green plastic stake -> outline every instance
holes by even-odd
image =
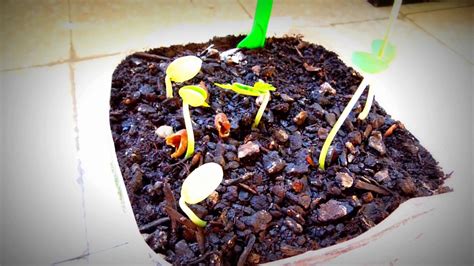
[[[251,49],[260,48],[264,47],[268,25],[271,14],[273,0],[257,0],[257,4],[255,13],[254,20],[251,32],[236,46],[239,48],[244,48]]]

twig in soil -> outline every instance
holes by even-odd
[[[298,54],[301,58],[305,58],[304,57],[301,52],[298,48],[299,47],[295,47],[296,50]]]
[[[186,262],[186,265],[189,265],[198,264],[202,262],[208,258],[206,257],[210,257],[208,256],[214,253],[213,251],[210,252],[208,252],[199,257],[198,258],[191,261]]]
[[[392,194],[392,192],[385,188],[381,186],[371,184],[363,181],[357,180],[355,180],[353,186],[356,188],[370,191],[378,193],[384,195],[388,195]]]
[[[258,194],[256,190],[255,190],[249,186],[243,183],[239,183],[238,185],[245,190],[255,195]]]
[[[169,183],[165,182],[167,183],[164,183],[163,190],[165,198],[166,204],[167,205],[166,208],[169,208],[175,210],[177,209],[177,205],[176,200],[174,196],[170,187]],[[176,221],[172,219],[171,222],[172,228],[172,232],[176,232],[176,229],[177,225]],[[169,216],[171,217],[172,216],[168,213]]]
[[[149,223],[139,227],[139,231],[142,233],[151,229],[152,229],[157,226],[165,223],[170,221],[170,219],[169,217],[165,217],[157,220],[153,221]]]
[[[253,177],[254,173],[252,172],[248,173],[245,174],[245,175],[237,177],[238,178],[224,180],[223,183],[226,186],[234,185],[240,183],[241,183]]]
[[[172,221],[174,221],[178,222],[182,225],[194,231],[195,232],[196,240],[198,244],[201,253],[205,253],[205,238],[204,234],[203,229],[199,227],[195,224],[189,219],[182,215],[178,212],[170,207],[171,206],[166,206],[165,209],[167,213],[170,217]]]
[[[189,228],[192,230],[198,230],[197,225],[196,225],[190,220],[182,215],[174,209],[168,206],[166,206],[165,209],[171,220],[180,223],[180,224]]]
[[[244,250],[240,256],[237,265],[240,266],[244,266],[248,256],[250,253],[251,249],[252,249],[256,239],[255,235],[251,234],[253,235],[250,235],[249,240]]]
[[[170,58],[163,56],[153,54],[142,52],[137,52],[132,55],[137,57],[149,59],[160,60],[160,61],[163,60],[169,61],[170,59]]]
[[[196,238],[198,245],[199,249],[202,255],[204,253],[206,249],[205,246],[205,238],[203,230],[201,227],[197,227],[197,230],[195,232]]]
[[[384,138],[388,137],[393,134],[393,132],[397,127],[398,129],[398,123],[395,123],[391,125],[386,131],[383,135]]]

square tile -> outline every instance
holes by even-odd
[[[68,1],[53,0],[45,1],[25,0],[27,1],[2,1],[0,10],[2,25],[0,28],[1,50],[0,70],[11,69],[43,64],[69,59]]]
[[[474,5],[474,2],[471,0],[435,0],[437,1],[432,1],[420,3],[408,4],[402,5],[400,12],[405,15],[416,13],[433,11],[447,9],[463,7],[470,6]]]
[[[117,161],[109,123],[109,106],[112,74],[116,67],[125,56],[124,53],[120,55],[76,63],[73,65],[77,104],[79,128],[79,138],[81,149],[80,157],[82,162],[84,176],[86,221],[90,246],[90,256],[86,259],[93,264],[100,264],[112,262],[130,264],[152,264],[154,260],[161,260],[146,244],[137,227],[133,213]]]
[[[148,47],[156,47],[170,43],[178,43],[182,40],[189,41],[208,39],[218,33],[224,32],[228,34],[236,32],[236,26],[245,30],[248,26],[242,27],[242,21],[248,19],[248,16],[236,1],[192,1],[188,0],[151,2],[144,0],[133,1],[129,0],[112,1],[105,1],[94,2],[88,1],[71,1],[71,13],[73,24],[73,40],[76,53],[78,57],[106,54],[132,50],[141,50]]]
[[[59,65],[54,67],[47,67],[1,73],[2,85],[2,129],[4,140],[3,146],[2,187],[2,223],[3,235],[1,241],[4,254],[3,261],[7,264],[50,264],[60,259],[75,256],[82,253],[86,248],[86,238],[81,187],[77,180],[79,176],[74,127],[73,104],[69,76],[68,65]]]
[[[468,61],[474,64],[474,6],[470,7],[460,8],[420,13],[406,16],[412,21],[428,32]]]
[[[274,18],[281,17],[291,17],[293,20],[293,26],[297,27],[304,26],[320,26],[358,21],[362,21],[374,19],[388,18],[390,10],[389,8],[376,8],[366,1],[362,0],[336,0],[332,1],[316,0],[304,0],[300,1],[282,0],[275,0],[273,3],[271,22]],[[253,17],[256,5],[256,0],[239,0],[247,11]]]

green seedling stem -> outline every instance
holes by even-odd
[[[185,156],[185,159],[189,158],[193,155],[194,151],[194,137],[191,118],[188,104],[183,102],[183,116],[185,124],[185,126],[187,134],[188,142],[187,148]]]
[[[383,40],[382,44],[377,54],[378,60],[382,60],[385,54],[386,48],[389,44],[388,40],[390,35],[392,31],[402,3],[402,0],[395,0],[391,12],[388,25]],[[364,106],[363,111],[359,114],[358,119],[362,120],[366,119],[370,111],[371,107],[373,103],[375,92],[374,86],[370,86],[369,88],[367,100]]]
[[[332,142],[338,131],[349,114],[353,108],[368,84],[368,80],[364,78],[357,89],[353,96],[347,105],[334,125],[324,143],[319,157],[319,166],[323,171],[325,168],[325,163],[327,154],[330,146]]]
[[[165,78],[166,95],[167,98],[172,98],[173,96],[172,84],[171,79],[167,74]]]
[[[268,91],[264,94],[263,95],[263,100],[255,117],[254,122],[252,126],[252,128],[257,128],[260,121],[264,113],[266,107],[270,99],[270,94]]]
[[[399,13],[400,8],[402,3],[402,0],[395,0],[392,8],[387,29],[384,36],[383,43],[378,53],[378,57],[381,58],[383,57],[385,50],[386,47],[388,43],[389,36],[394,26],[394,24],[395,20]]]
[[[188,206],[185,201],[184,197],[182,195],[179,200],[179,205],[180,207],[183,211],[190,219],[193,223],[200,227],[205,227],[207,223],[207,222],[199,218]]]

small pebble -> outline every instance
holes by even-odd
[[[335,95],[337,92],[328,82],[324,82],[324,83],[320,85],[320,88],[319,92],[323,94]]]
[[[370,147],[378,151],[381,155],[385,155],[386,151],[386,147],[383,141],[381,132],[377,131],[374,131],[370,137],[369,140],[369,147]]]
[[[245,144],[239,146],[238,151],[238,158],[240,159],[254,156],[259,154],[260,152],[260,148],[258,144],[254,142],[250,141]]]
[[[398,184],[403,193],[407,195],[412,196],[416,194],[417,192],[416,186],[412,179],[409,177],[401,179]]]
[[[371,203],[369,202],[373,201],[374,197],[373,199],[373,194],[371,192],[367,192],[362,195],[362,200],[366,203]]]
[[[302,126],[305,122],[308,116],[308,112],[304,111],[302,111],[299,113],[293,118],[293,122],[298,126]]]
[[[362,140],[362,134],[358,131],[351,131],[347,136],[348,141],[354,145],[356,146],[360,144],[361,144]]]
[[[326,113],[325,115],[325,119],[330,126],[333,127],[336,122],[336,115],[333,113]]]
[[[161,126],[155,130],[155,134],[159,137],[164,139],[165,138],[172,134],[173,134],[173,128],[169,126],[164,125],[162,126]]]
[[[321,127],[320,129],[319,127],[317,134],[319,139],[324,140],[327,138],[329,131],[328,129]]]
[[[286,143],[284,142],[288,141],[289,136],[287,132],[283,129],[280,128],[275,130],[274,129],[273,136],[277,141],[281,143]]]
[[[345,216],[352,212],[353,208],[353,207],[346,203],[335,200],[329,200],[327,203],[321,204],[318,210],[318,221],[323,222],[327,222],[331,221],[336,220]]]
[[[272,219],[272,217],[270,213],[269,213],[265,210],[261,210],[250,216],[245,216],[240,219],[247,225],[252,227],[252,231],[255,233],[266,230],[268,226]]]
[[[280,158],[277,151],[271,151],[263,156],[263,165],[268,174],[273,175],[271,174],[276,174],[280,172],[285,168],[286,164],[286,162]]]
[[[356,150],[354,146],[351,142],[349,142],[349,141],[345,143],[345,147],[348,149],[351,154],[355,154],[356,152]]]
[[[296,221],[291,218],[287,217],[286,219],[285,217],[284,223],[289,229],[298,234],[302,233],[303,232],[303,228],[302,225],[298,224]]]
[[[280,96],[283,101],[289,103],[294,102],[294,99],[292,98],[286,94],[282,93]]]
[[[347,173],[343,172],[340,172],[336,173],[336,180],[339,184],[340,186],[344,188],[348,188],[352,186],[353,184],[353,178]]]
[[[273,105],[272,111],[276,113],[282,114],[286,114],[289,110],[290,107],[288,103],[280,103],[282,104],[278,104],[274,106]]]
[[[388,169],[384,169],[382,170],[381,170],[376,173],[375,172],[374,178],[377,182],[382,183],[389,180],[390,176],[389,175]]]

